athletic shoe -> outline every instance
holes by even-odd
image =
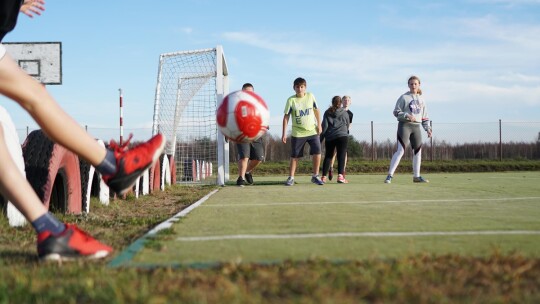
[[[55,235],[47,231],[39,234],[37,246],[39,260],[62,261],[66,261],[78,259],[96,259],[103,258],[110,254],[113,250],[112,248],[99,242],[73,224],[66,224],[66,228],[62,233]]]
[[[416,183],[429,183],[429,180],[424,179],[424,178],[420,176],[418,177],[413,177],[413,182]]]
[[[327,182],[327,177],[326,176],[322,176],[321,179],[322,182],[325,183]]]
[[[390,175],[388,175],[385,180],[384,183],[390,184],[392,181],[392,176]]]
[[[252,185],[253,183],[253,178],[251,173],[247,172],[245,174],[246,181],[248,185]]]
[[[237,186],[242,187],[244,187],[246,185],[246,181],[241,177],[238,177],[237,181],[236,182]]]
[[[143,174],[145,170],[151,167],[159,158],[164,148],[166,141],[164,135],[158,134],[146,142],[138,145],[130,149],[127,149],[131,136],[128,139],[125,144],[119,145],[115,141],[111,141],[110,146],[114,153],[116,160],[117,172],[111,175],[103,176],[103,179],[110,189],[120,195],[122,195],[128,191],[134,184],[139,176]]]
[[[312,176],[311,181],[313,183],[319,185],[324,185],[324,182],[320,179],[319,175],[314,175],[316,176]]]
[[[294,184],[294,178],[288,177],[288,178],[285,183],[285,186],[293,186]]]
[[[342,174],[339,174],[338,177],[337,181],[338,183],[342,183],[347,184],[348,182]]]
[[[333,178],[333,170],[329,170],[328,175],[328,179],[331,181]]]

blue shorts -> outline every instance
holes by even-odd
[[[304,147],[307,142],[310,147],[310,155],[321,154],[321,145],[319,135],[312,135],[314,136],[302,137],[292,137],[291,142],[292,151],[291,154],[291,158],[299,158],[303,156]]]

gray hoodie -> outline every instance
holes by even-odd
[[[335,112],[331,112],[330,109],[326,110],[323,117],[322,126],[321,141],[324,137],[328,141],[336,139],[340,137],[348,137],[349,117],[347,111],[343,108],[338,108]]]

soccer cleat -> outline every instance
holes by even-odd
[[[238,177],[237,181],[236,182],[237,186],[242,187],[244,187],[246,185],[246,181],[241,177]]]
[[[293,186],[294,184],[294,178],[289,177],[286,181],[285,184],[285,186]]]
[[[392,176],[390,175],[388,175],[385,180],[384,183],[390,184],[392,181]]]
[[[328,175],[328,179],[331,181],[333,178],[333,170],[329,170]]]
[[[327,182],[327,177],[326,176],[322,176],[321,179],[322,182],[325,183]]]
[[[314,175],[316,176],[312,176],[311,181],[313,183],[319,185],[324,185],[324,183],[319,177],[319,175]]]
[[[66,224],[66,228],[62,233],[55,235],[47,231],[39,234],[38,237],[37,249],[39,259],[43,261],[66,261],[78,259],[97,259],[106,257],[113,252],[112,248],[99,242],[85,232],[79,229],[76,225],[70,224]]]
[[[253,183],[253,178],[251,173],[250,172],[246,172],[245,174],[245,178],[248,185],[252,185]]]
[[[110,146],[114,153],[116,160],[117,172],[111,175],[103,176],[103,179],[109,188],[120,195],[122,195],[128,191],[134,184],[139,176],[143,174],[145,170],[151,167],[159,158],[164,148],[166,140],[162,134],[158,134],[146,142],[138,145],[130,149],[127,149],[131,135],[124,144],[120,145],[113,141],[111,141]]]
[[[429,183],[429,180],[424,179],[424,178],[420,176],[418,177],[413,177],[413,182],[416,183]]]
[[[338,183],[342,183],[347,184],[348,182],[342,174],[339,174],[338,177],[337,181]]]

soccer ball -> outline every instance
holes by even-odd
[[[252,91],[245,91],[241,90],[230,93],[223,99],[217,110],[216,118],[219,129],[226,138],[238,143],[249,143],[259,138],[267,132],[269,124],[269,111],[267,106],[263,99]]]

